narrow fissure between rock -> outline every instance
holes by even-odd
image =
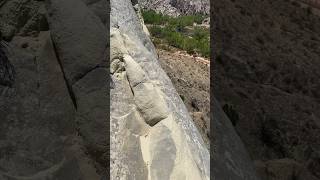
[[[60,68],[62,72],[65,83],[68,90],[69,95],[71,99],[76,110],[77,110],[77,103],[74,92],[73,91],[72,87],[68,82],[67,78],[66,78],[64,69],[61,62],[57,48],[54,42],[52,42],[55,54],[57,58]]]

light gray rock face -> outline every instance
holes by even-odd
[[[213,105],[212,120],[211,124],[214,128],[213,129],[213,148],[211,152],[212,156],[212,169],[211,173],[213,174],[214,180],[218,180],[222,179],[231,180],[235,179],[240,180],[258,180],[254,170],[252,161],[251,161],[247,152],[241,140],[235,131],[230,121],[223,111],[218,102],[214,97]]]
[[[169,112],[166,103],[161,95],[157,89],[144,72],[138,63],[134,61],[130,55],[125,54],[123,57],[124,60],[126,73],[132,90],[134,95],[134,100],[137,107],[140,111],[146,122],[147,123],[152,126],[164,119],[168,117]]]
[[[195,14],[199,14],[208,15],[210,12],[210,1],[208,0],[139,0],[139,4],[145,9],[150,9],[160,13],[172,16],[186,15]]]
[[[210,173],[209,163],[210,157],[209,152],[205,145],[186,108],[173,86],[170,80],[158,63],[157,56],[155,49],[148,36],[143,29],[143,24],[136,13],[131,1],[127,0],[112,0],[111,3],[111,76],[114,84],[111,92],[111,179],[167,180],[184,179],[200,180],[209,179]]]

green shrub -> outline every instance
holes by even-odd
[[[198,40],[197,47],[197,52],[198,52],[205,57],[209,58],[210,56],[210,43],[207,41],[209,40],[203,39],[199,41]]]
[[[169,45],[186,51],[190,54],[198,53],[205,57],[210,57],[210,33],[208,29],[201,27],[193,27],[193,23],[200,23],[203,21],[204,17],[200,15],[181,16],[174,18],[175,17],[170,17],[155,13],[154,11],[144,11],[143,13],[144,19],[147,24],[154,24],[148,28],[153,37],[162,39]],[[194,28],[185,28],[188,26]]]
[[[169,19],[169,16],[165,15],[159,14],[152,10],[147,10],[149,11],[142,11],[142,15],[146,24],[153,24],[162,25],[166,23]]]
[[[185,27],[186,27],[184,23],[182,22],[178,22],[178,23],[175,28],[176,31],[179,32],[185,32]]]
[[[182,49],[186,50],[189,54],[194,54],[195,52],[196,47],[195,46],[197,42],[194,38],[191,38],[187,37],[184,39],[184,43]]]
[[[195,16],[194,14],[194,22],[198,24],[202,24],[203,20],[207,17],[204,17],[204,16],[200,14],[196,14]]]
[[[163,28],[166,33],[170,33],[177,32],[177,27],[176,26],[178,25],[169,24],[167,25]]]
[[[182,50],[182,46],[184,42],[184,38],[180,33],[176,32],[169,32],[167,36],[166,37],[167,42],[168,40],[169,45],[174,46],[172,47],[181,48]]]
[[[194,17],[192,16],[182,16],[178,17],[179,24],[180,23],[183,27],[188,26],[193,26],[194,21]]]
[[[165,37],[165,33],[164,29],[158,26],[151,26],[149,29],[150,32],[152,36],[159,38],[163,38]]]
[[[142,15],[146,24],[156,24],[161,25],[168,24],[175,25],[175,26],[179,24],[180,27],[193,26],[193,23],[201,24],[202,22],[205,18],[204,16],[200,14],[184,16],[172,17],[158,13],[152,10],[143,10],[142,13]]]
[[[209,30],[203,29],[205,28],[197,27],[194,29],[193,36],[195,39],[200,40],[209,38],[210,34],[209,35]]]

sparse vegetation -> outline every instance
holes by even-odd
[[[142,11],[142,15],[146,24],[150,24],[163,25],[163,24],[167,23],[170,17],[166,15],[159,14],[153,11],[149,10],[147,11]]]
[[[195,15],[175,17],[170,17],[166,15],[158,14],[153,11],[143,11],[143,15],[145,23],[149,25],[149,29],[151,34],[154,38],[155,42],[160,42],[155,39],[161,39],[169,45],[186,51],[190,54],[199,54],[205,57],[210,57],[210,33],[208,28],[198,26],[194,26],[194,24],[201,24],[205,17],[199,15]]]
[[[204,16],[199,14],[195,15],[182,16],[176,17],[172,17],[158,13],[152,10],[144,10],[146,11],[142,11],[142,15],[146,24],[164,25],[169,24],[176,25],[180,24],[182,26],[192,26],[193,24],[194,23],[201,24],[202,22],[205,18]]]

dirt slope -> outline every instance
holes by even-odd
[[[159,61],[162,67],[166,72],[170,78],[174,85],[187,107],[193,119],[206,142],[209,146],[210,120],[210,96],[209,92],[210,78],[209,66],[208,61],[204,59],[199,57],[196,58],[187,54],[181,52],[176,49],[173,51],[169,51],[158,49]]]
[[[245,0],[215,0],[215,12],[214,49],[215,56],[214,67],[214,94],[229,113],[237,131],[257,165],[257,169],[263,179],[320,179],[320,163],[320,140],[319,136],[320,130],[320,96],[319,92],[320,84],[320,18],[309,8],[305,8],[296,2],[277,0],[259,0],[255,1]],[[301,172],[306,172],[309,174],[301,176]]]

